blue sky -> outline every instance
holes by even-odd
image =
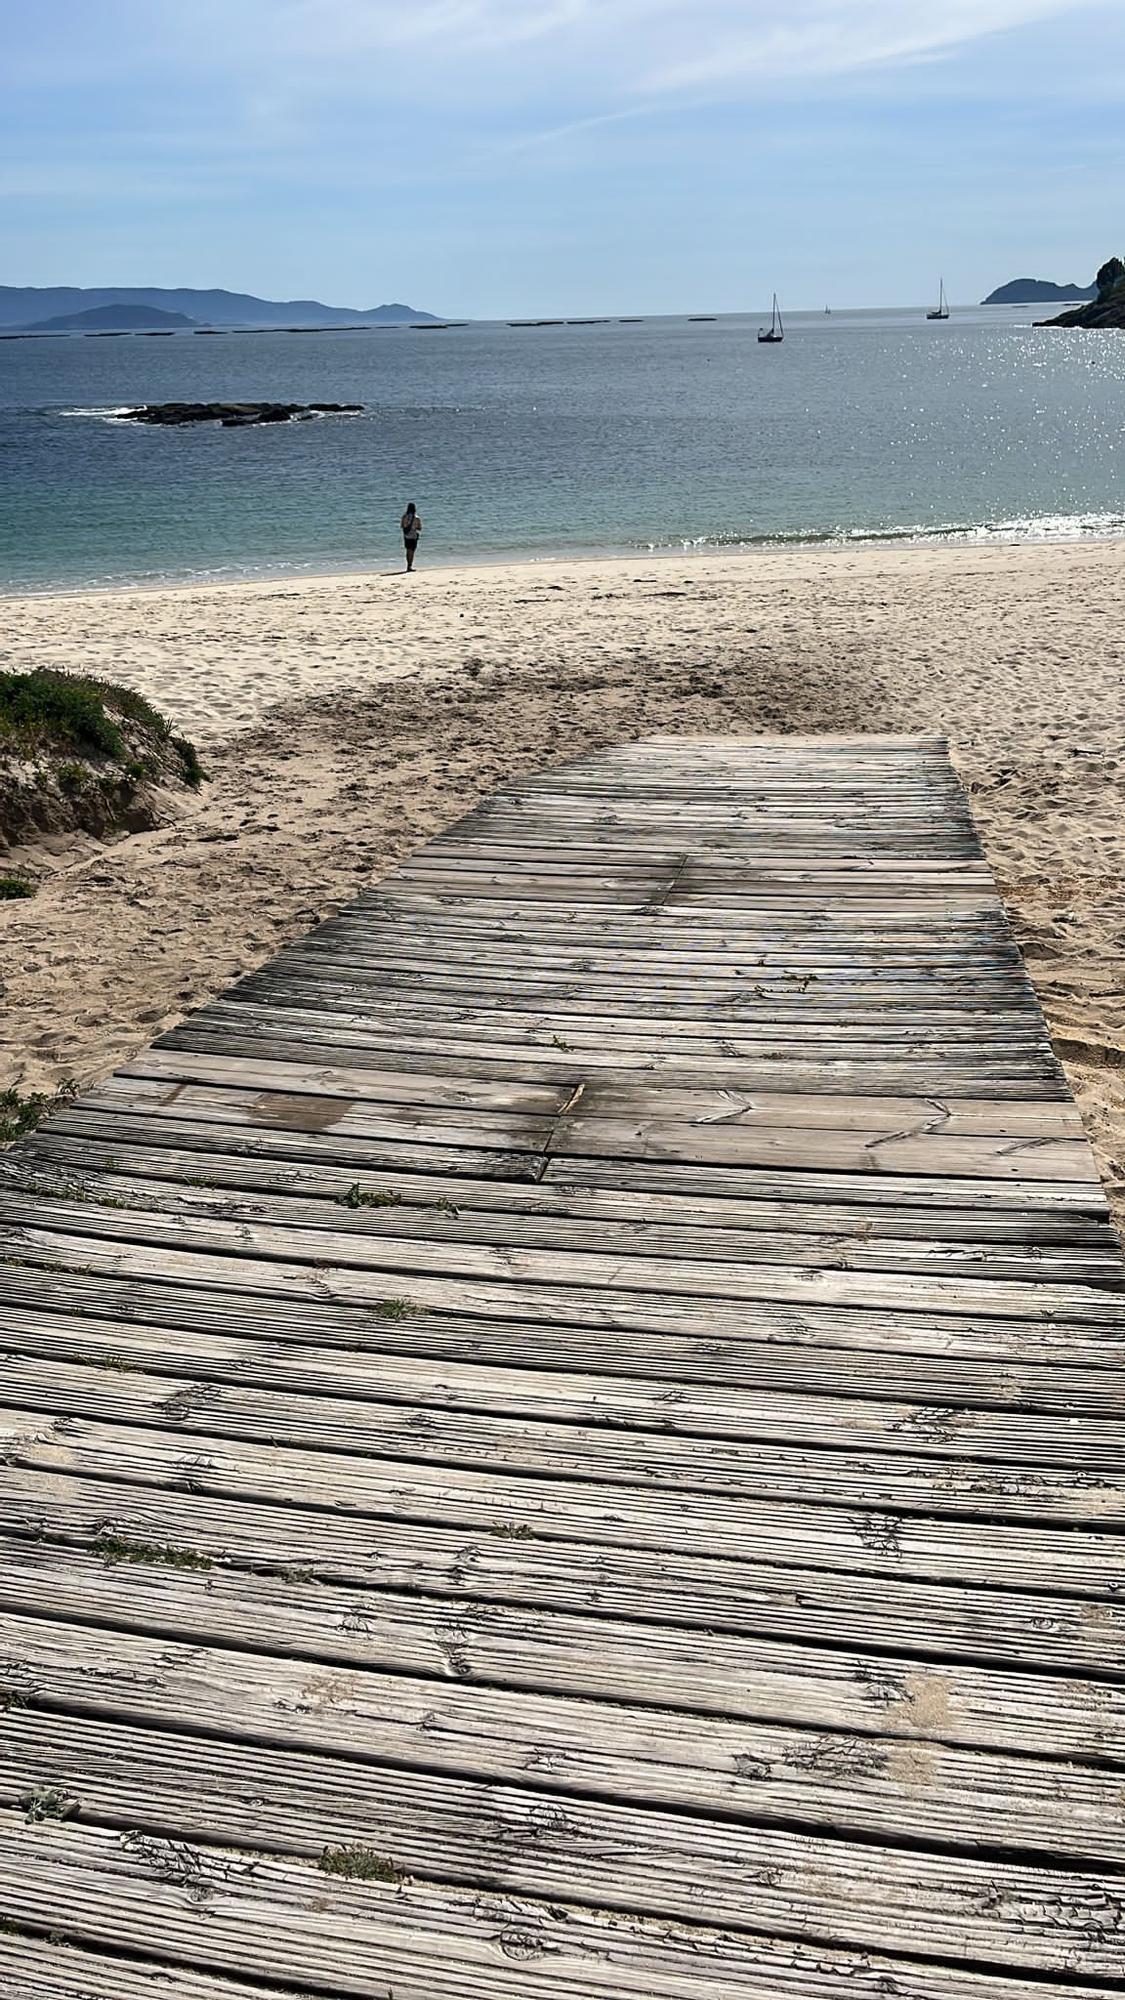
[[[776,286],[789,306],[922,302],[942,271],[955,301],[971,301],[1014,274],[1088,279],[1102,257],[1125,250],[1125,13],[1123,0],[590,0],[1,0],[4,57],[0,70],[0,283],[207,284],[366,306],[391,298],[461,316],[581,312],[758,309]]]

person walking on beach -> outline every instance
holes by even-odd
[[[419,541],[422,529],[422,518],[416,508],[415,504],[412,500],[407,506],[401,520],[401,527],[404,540],[407,572],[413,571]]]

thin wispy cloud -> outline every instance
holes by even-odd
[[[101,0],[96,37],[78,0],[42,0],[26,34],[28,52],[40,46],[44,77],[64,78],[87,62],[104,72],[108,50],[123,72],[176,60],[188,74],[211,74],[225,87],[237,81],[313,95],[337,88],[348,97],[400,95],[417,102],[453,86],[466,101],[517,101],[555,95],[576,118],[636,92],[665,98],[711,89],[728,96],[788,79],[841,77],[879,65],[921,63],[996,35],[1078,10],[1097,11],[1098,0],[880,0],[775,0],[575,0],[316,0],[118,0]]]
[[[342,60],[424,55],[439,68],[455,62],[468,87],[512,82],[512,70],[531,89],[542,83],[537,66],[549,64],[555,85],[570,77],[589,89],[639,90],[666,94],[710,84],[729,90],[783,78],[837,76],[881,64],[921,62],[989,36],[1074,10],[1083,0],[932,0],[925,8],[894,0],[786,0],[782,20],[771,0],[635,0],[419,0],[411,7],[394,0],[285,0],[269,9],[273,47],[298,52],[315,70]]]

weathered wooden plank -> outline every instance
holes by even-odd
[[[577,1155],[571,1159],[549,1160],[544,1173],[545,1180],[659,1192],[683,1191],[734,1198],[757,1192],[771,1192],[777,1197],[817,1201],[853,1199],[930,1207],[966,1202],[982,1212],[1041,1207],[1054,1212],[1065,1208],[1095,1216],[1109,1213],[1101,1183],[1024,1180],[1006,1188],[1003,1182],[941,1175],[888,1176],[787,1168],[782,1175],[727,1165],[718,1168],[700,1162],[612,1160]]]
[[[51,1933],[46,1938],[0,1935],[0,1962],[24,2000],[207,2000],[307,2000],[291,1983],[307,1979],[323,1992],[370,2000],[375,1992],[406,2000],[555,2000],[563,1990],[573,2000],[841,2000],[874,1980],[903,2000],[1042,2000],[1043,1987],[1015,1976],[982,1976],[952,1967],[745,1935],[550,1902],[406,1879],[352,1885],[325,1874],[311,1858],[265,1856],[250,1850],[65,1824],[22,1826],[8,1813],[0,1821],[0,1902]],[[1105,1989],[1073,1985],[1072,2000],[1092,2000]],[[156,1949],[177,1963],[158,1965],[146,1955]],[[227,1977],[245,1973],[252,1987]]]
[[[510,1179],[533,1178],[542,1156],[532,1147],[511,1149],[443,1144],[397,1136],[351,1137],[332,1130],[320,1132],[264,1126],[239,1128],[163,1115],[159,1123],[146,1113],[108,1112],[80,1103],[53,1114],[50,1132],[38,1136],[35,1144],[49,1147],[53,1139],[64,1136],[80,1142],[89,1157],[114,1157],[117,1145],[183,1145],[201,1156],[211,1151],[250,1158],[327,1162],[373,1172],[385,1167],[454,1175],[463,1170],[471,1175]]]
[[[698,1379],[737,1380],[769,1370],[775,1351],[780,1369],[875,1369],[886,1354],[902,1369],[947,1355],[965,1362],[1093,1369],[1125,1366],[1121,1343],[1112,1332],[1095,1326],[1085,1337],[1080,1324],[810,1308],[755,1306],[727,1313],[718,1307],[693,1321],[667,1325],[665,1315],[646,1313],[639,1299],[626,1299],[617,1312],[583,1310],[583,1295],[568,1296],[569,1313],[518,1315],[526,1287],[495,1296],[490,1310],[476,1296],[463,1311],[434,1307],[388,1313],[365,1303],[200,1286],[166,1272],[151,1278],[20,1262],[5,1267],[4,1291],[15,1309],[81,1313],[94,1321],[137,1320],[214,1332],[231,1332],[356,1349],[496,1359],[510,1365],[525,1365],[552,1346],[561,1359],[573,1337],[572,1360],[593,1369],[619,1373],[623,1354],[641,1374],[661,1376],[661,1367],[643,1366],[644,1354],[662,1364],[668,1338],[668,1379]],[[1003,1405],[1001,1392],[978,1400]]]
[[[553,1114],[532,1115],[498,1109],[415,1106],[342,1098],[330,1092],[317,1096],[305,1090],[216,1088],[161,1080],[145,1080],[121,1073],[85,1094],[84,1108],[111,1116],[119,1109],[159,1119],[165,1113],[255,1129],[324,1132],[351,1138],[408,1138],[443,1146],[459,1142],[472,1149],[495,1148],[542,1150],[552,1129]]]
[[[387,1060],[400,1071],[424,1070],[453,1076],[468,1068],[482,1080],[572,1081],[575,1065],[554,1043],[478,1044],[469,1037],[428,1038],[424,1056],[409,1036],[320,1027],[315,1041],[293,1032],[272,1033],[267,1009],[252,1033],[223,1025],[184,1026],[163,1038],[159,1046],[222,1055],[330,1065],[355,1056]],[[890,1096],[906,1093],[972,1097],[987,1089],[989,1097],[1013,1101],[1056,1101],[1065,1093],[1056,1072],[1046,1061],[1015,1076],[982,1060],[973,1072],[939,1059],[826,1058],[819,1066],[800,1056],[765,1052],[757,1060],[728,1061],[725,1075],[704,1057],[676,1062],[678,1080],[707,1088],[845,1091]],[[583,1048],[581,1067],[594,1073],[603,1068],[657,1074],[673,1066],[671,1058],[640,1049]]]
[[[1125,1421],[982,1409],[953,1410],[920,1402],[788,1394],[746,1381],[733,1390],[684,1383],[674,1390],[621,1377],[482,1367],[476,1363],[365,1355],[359,1364],[337,1356],[320,1365],[307,1352],[293,1387],[284,1360],[261,1370],[267,1390],[247,1381],[243,1355],[209,1369],[205,1352],[197,1375],[185,1355],[172,1386],[164,1373],[148,1373],[136,1349],[129,1369],[8,1353],[0,1362],[0,1399],[7,1403],[143,1423],[155,1420],[227,1435],[325,1443],[335,1449],[505,1465],[540,1465],[637,1484],[712,1485],[716,1491],[758,1490],[763,1455],[780,1475],[801,1465],[803,1448],[833,1452],[830,1472],[809,1469],[809,1490],[846,1488],[863,1452],[885,1454],[917,1473],[920,1458],[967,1461],[977,1491],[1005,1465],[1036,1466],[1056,1489],[1055,1471],[1070,1467],[1099,1477],[1099,1514],[1125,1513]],[[945,1467],[940,1482],[951,1494],[958,1489],[953,1467]],[[879,1466],[871,1475],[894,1477],[895,1466]]]
[[[1094,1725],[1106,1680],[1125,1675],[1125,1600],[1087,1599],[889,1575],[865,1575],[854,1561],[845,1576],[743,1551],[733,1558],[554,1540],[503,1532],[468,1535],[459,1529],[223,1496],[38,1470],[8,1469],[9,1535],[91,1551],[101,1562],[151,1565],[162,1551],[212,1564],[277,1575],[286,1583],[319,1581],[449,1603],[451,1615],[476,1604],[530,1607],[753,1638],[811,1643],[817,1650],[851,1644],[873,1655],[860,1681],[874,1717],[910,1696],[905,1680],[884,1670],[884,1657],[907,1655],[941,1675],[957,1660],[997,1670],[1081,1676]]]
[[[0,1187],[69,1202],[108,1202],[232,1217],[242,1212],[304,1226],[409,1234],[432,1228],[434,1219],[469,1230],[517,1226],[553,1232],[558,1226],[604,1232],[633,1231],[651,1246],[665,1243],[675,1255],[691,1240],[718,1256],[735,1250],[751,1261],[778,1261],[773,1253],[787,1245],[836,1243],[836,1257],[862,1263],[901,1257],[980,1256],[980,1275],[989,1275],[1000,1258],[1029,1258],[1044,1278],[1064,1276],[1054,1258],[1087,1259],[1092,1271],[1119,1271],[1117,1240],[1107,1223],[1068,1208],[1000,1211],[956,1205],[913,1207],[906,1198],[897,1207],[864,1198],[869,1179],[847,1183],[835,1201],[781,1181],[770,1199],[760,1192],[728,1197],[600,1187],[553,1171],[538,1181],[497,1181],[459,1174],[455,1188],[441,1175],[391,1172],[370,1186],[337,1167],[280,1168],[231,1155],[211,1157],[206,1178],[190,1153],[160,1148],[123,1147],[108,1171],[82,1147],[47,1130],[30,1146],[0,1157]],[[67,1170],[68,1164],[88,1167],[81,1179]]]
[[[1120,1816],[1121,1774],[1087,1765],[961,1748],[924,1735],[910,1742],[713,1716],[492,1686],[483,1681],[425,1679],[175,1640],[168,1637],[7,1613],[8,1686],[34,1688],[36,1701],[50,1709],[183,1728],[222,1738],[360,1758],[365,1762],[520,1785],[539,1770],[550,1788],[577,1797],[619,1796],[670,1809],[720,1811],[728,1820],[815,1830],[829,1823],[846,1837],[917,1838],[917,1793],[925,1790],[926,1846],[1022,1850],[1085,1864],[1122,1863],[1125,1833]]]
[[[23,2000],[151,2000],[154,1993],[161,2000],[313,2000],[307,1991],[299,1995],[292,1986],[247,1984],[193,1968],[158,1964],[144,1956],[122,1958],[74,1944],[73,1935],[91,1935],[111,1948],[142,1954],[157,1948],[156,1936],[143,1919],[131,1924],[132,1910],[122,1906],[118,1923],[110,1921],[111,1899],[115,1897],[96,1856],[90,1871],[87,1894],[96,1914],[91,1921],[82,1892],[70,1876],[74,1897],[64,1928],[61,1917],[53,1921],[47,1937],[17,1932],[13,1919],[4,1919],[9,1929],[0,1931],[0,1987]],[[28,1861],[34,1875],[52,1865],[43,1851],[37,1851]],[[32,1890],[30,1904],[41,1917],[45,1906]],[[164,1931],[165,1948],[174,1950],[172,1926]]]
[[[845,1646],[845,1619],[836,1646],[818,1647],[716,1632],[513,1606],[464,1602],[215,1569],[198,1553],[167,1549],[102,1534],[103,1558],[62,1546],[0,1538],[0,1605],[15,1615],[108,1625],[118,1630],[272,1654],[283,1634],[287,1656],[421,1677],[736,1718],[856,1732],[862,1737],[931,1741],[971,1748],[1125,1765],[1125,1688],[1103,1683],[1093,1704],[1089,1683],[1039,1672],[1008,1673],[945,1661],[938,1667],[902,1651],[875,1655]]]
[[[221,1494],[283,1501],[488,1532],[689,1553],[704,1545],[719,1555],[736,1557],[749,1545],[762,1560],[1097,1597],[1119,1591],[1125,1581],[1125,1551],[1106,1514],[1098,1481],[1075,1481],[1073,1490],[1041,1473],[1011,1474],[1000,1468],[976,1486],[963,1474],[960,1512],[949,1471],[920,1473],[913,1486],[899,1467],[850,1490],[840,1481],[827,1504],[819,1494],[802,1505],[800,1473],[793,1475],[786,1495],[775,1497],[785,1478],[769,1465],[762,1475],[766,1495],[697,1492],[689,1487],[649,1490],[639,1486],[463,1466],[386,1459],[155,1428],[4,1408],[0,1413],[0,1445],[13,1465]],[[1050,1503],[1053,1487],[1061,1488],[1054,1517]]]
[[[1008,979],[938,981],[920,972],[917,979],[892,983],[876,978],[821,978],[804,988],[801,981],[734,975],[697,979],[687,975],[630,980],[630,999],[636,1011],[696,1018],[726,1014],[797,1022],[849,1021],[853,1016],[889,1026],[897,1019],[915,1020],[922,1003],[930,1026],[947,1021],[1037,1023],[1037,1011],[1030,996]],[[417,996],[417,1004],[503,1001],[509,1009],[559,1003],[572,1011],[611,1011],[620,986],[612,973],[522,970],[497,966],[491,972],[446,961],[429,967],[364,961],[292,947],[268,973],[246,981],[247,991],[299,989],[323,985],[328,994],[409,993]]]
[[[318,1098],[488,1111],[540,1113],[549,1118],[560,1112],[569,1094],[568,1086],[524,1081],[499,1082],[463,1074],[455,1081],[443,1075],[398,1072],[392,1067],[306,1064],[263,1060],[255,1063],[220,1056],[200,1056],[184,1051],[173,1056],[155,1047],[116,1072],[118,1078],[168,1079],[180,1084],[190,1079],[271,1093],[309,1095]],[[1037,1110],[1024,1108],[1011,1114],[1024,1120],[1024,1129],[1032,1128]],[[1055,1111],[1061,1127],[1067,1124],[1068,1107],[1044,1107],[1045,1116]]]
[[[1101,1242],[1116,1246],[1103,1190],[1066,1182],[993,1182],[787,1170],[785,1174],[678,1163],[551,1159],[533,1181],[528,1156],[506,1156],[507,1172],[498,1171],[498,1156],[405,1147],[406,1159],[381,1144],[365,1154],[346,1142],[311,1137],[306,1158],[300,1146],[227,1143],[203,1125],[154,1130],[142,1117],[116,1126],[114,1142],[78,1135],[59,1115],[3,1159],[3,1185],[20,1185],[23,1173],[42,1174],[47,1188],[85,1187],[84,1167],[93,1175],[122,1171],[165,1177],[203,1188],[239,1187],[347,1194],[357,1182],[353,1161],[408,1198],[411,1185],[450,1201],[488,1176],[502,1194],[519,1188],[620,1199],[634,1213],[659,1213],[663,1197],[680,1203],[677,1213],[702,1213],[711,1221],[737,1222],[750,1205],[771,1204],[781,1218],[809,1216],[819,1230],[823,1216],[840,1215],[843,1234],[852,1233],[865,1224],[941,1234],[946,1216],[967,1216],[985,1240],[1044,1242]],[[948,1225],[951,1235],[964,1231],[959,1220]]]
[[[1016,1102],[981,1097],[944,1102],[935,1096],[881,1095],[684,1088],[670,1083],[654,1086],[636,1079],[626,1083],[609,1075],[583,1084],[583,1111],[616,1120],[659,1113],[662,1119],[705,1126],[827,1129],[947,1137],[983,1136],[1046,1139],[1082,1138],[1082,1126],[1076,1107],[1067,1100]],[[182,1085],[189,1081],[211,1086],[354,1101],[504,1111],[539,1111],[551,1118],[563,1112],[575,1084],[497,1083],[467,1076],[454,1083],[441,1076],[346,1066],[321,1066],[200,1054],[178,1047],[174,1052],[154,1049],[118,1071],[116,1077]]]
[[[546,1250],[445,1240],[410,1240],[342,1231],[305,1242],[281,1227],[209,1217],[186,1219],[130,1208],[130,1243],[121,1245],[119,1212],[72,1201],[57,1205],[58,1227],[32,1227],[35,1218],[51,1223],[51,1204],[0,1193],[0,1212],[9,1219],[11,1248],[19,1257],[48,1266],[174,1277],[215,1287],[374,1304],[407,1297],[419,1306],[517,1314],[530,1305],[546,1319],[581,1319],[588,1303],[599,1320],[650,1296],[656,1301],[652,1326],[684,1326],[678,1308],[707,1317],[709,1301],[746,1301],[748,1308],[770,1303],[1071,1321],[1121,1330],[1123,1318],[1120,1294],[1099,1285],[1056,1284],[1050,1289],[1003,1280],[793,1265],[746,1264]],[[716,1331],[729,1324],[729,1303],[714,1306]]]
[[[1119,1253],[1107,1230],[1102,1245],[1057,1242],[1047,1231],[1010,1224],[1005,1235],[989,1238],[971,1211],[936,1213],[934,1234],[925,1235],[918,1217],[905,1210],[877,1227],[878,1210],[799,1210],[781,1203],[717,1204],[732,1213],[717,1220],[706,1205],[674,1196],[572,1195],[541,1183],[458,1182],[453,1192],[437,1176],[372,1186],[338,1176],[336,1199],[313,1201],[294,1192],[205,1187],[123,1174],[89,1174],[81,1184],[22,1167],[6,1172],[0,1159],[0,1191],[36,1197],[36,1217],[63,1223],[88,1206],[282,1226],[299,1239],[301,1231],[427,1240],[438,1232],[449,1241],[744,1263],[774,1263],[1045,1283],[1097,1284],[1116,1291],[1125,1281]],[[19,1220],[23,1209],[4,1209],[0,1192],[0,1210]]]
[[[638,1120],[583,1115],[580,1110],[557,1129],[550,1143],[559,1154],[662,1158],[705,1162],[869,1171],[1064,1179],[1090,1184],[1091,1164],[1087,1142],[1030,1138],[945,1138],[940,1132],[916,1137],[890,1130],[872,1135],[827,1127],[793,1131],[785,1126],[743,1126],[737,1123],[700,1125],[652,1116]]]
[[[1116,1421],[1125,1417],[1125,1384],[1118,1369],[977,1361],[941,1356],[885,1356],[856,1349],[807,1351],[763,1341],[749,1352],[739,1343],[538,1328],[533,1343],[522,1323],[422,1317],[397,1325],[360,1316],[304,1312],[298,1326],[280,1325],[271,1308],[183,1307],[177,1291],[157,1325],[140,1318],[131,1294],[129,1318],[65,1313],[55,1298],[51,1308],[6,1306],[1,1325],[8,1352],[80,1361],[115,1370],[141,1367],[163,1375],[311,1391],[337,1390],[402,1400],[415,1394],[423,1356],[429,1396],[449,1393],[487,1408],[493,1382],[499,1410],[532,1398],[542,1372],[551,1368],[585,1392],[587,1420],[598,1421],[603,1378],[611,1404],[621,1394],[642,1412],[652,1397],[661,1429],[692,1428],[692,1410],[708,1403],[707,1384],[726,1389],[725,1405],[738,1410],[772,1391],[897,1402],[910,1398],[923,1428],[928,1404],[939,1432],[950,1416],[969,1425],[972,1411],[1038,1411]]]
[[[471,1029],[482,1040],[510,1041],[511,1036],[558,1030],[599,1040],[604,1036],[695,1053],[695,1043],[718,1055],[732,1039],[736,1056],[742,1041],[749,1046],[790,1041],[836,1050],[843,1042],[881,1054],[899,1049],[1004,1051],[1013,1062],[1051,1051],[1042,1019],[1024,1006],[993,1008],[974,1017],[961,1012],[920,1015],[918,1007],[864,1009],[851,1005],[844,1020],[819,1021],[813,1009],[774,1001],[752,1006],[744,995],[737,1009],[646,1007],[635,1001],[607,1011],[608,996],[581,1008],[556,991],[539,1005],[508,998],[502,1006],[494,996],[425,996],[427,1033],[445,1023]],[[418,1030],[418,1003],[376,981],[364,986],[321,978],[292,978],[279,972],[247,978],[229,992],[229,1005],[275,1006],[368,1021],[379,1020]]]

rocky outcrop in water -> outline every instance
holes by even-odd
[[[1090,303],[1064,313],[1053,319],[1035,323],[1039,325],[1096,329],[1125,329],[1125,262],[1114,256],[1096,273],[1097,297]]]
[[[307,405],[275,402],[247,403],[174,403],[146,405],[122,412],[123,420],[158,426],[176,427],[196,423],[216,422],[226,427],[245,427],[305,420],[321,415],[363,413],[363,404],[315,403]]]

